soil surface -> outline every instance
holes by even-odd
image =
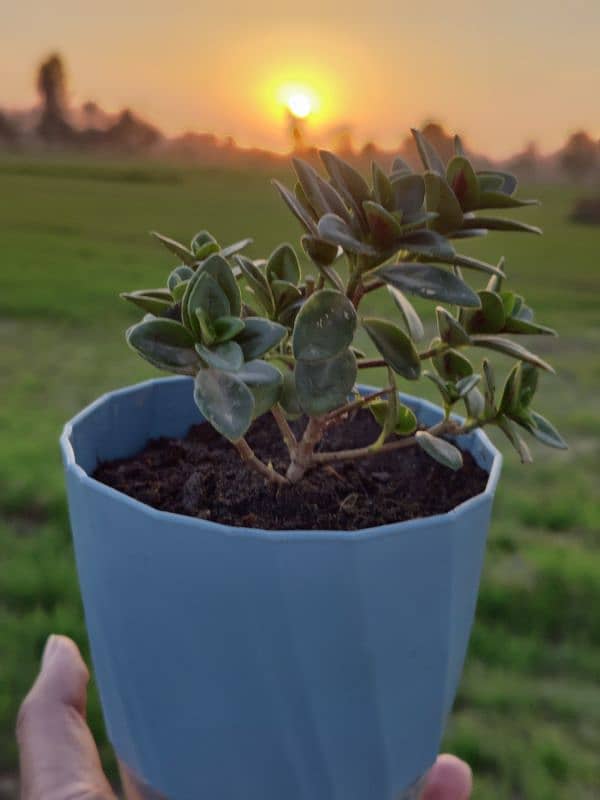
[[[141,452],[130,458],[101,463],[94,474],[96,479],[154,508],[231,525],[272,530],[353,530],[446,512],[484,490],[489,474],[479,467],[469,453],[464,453],[464,467],[455,473],[441,465],[415,446],[355,461],[340,462],[312,470],[295,486],[279,488],[269,484],[258,474],[244,465],[234,447],[207,424],[192,426],[184,439],[161,438],[150,441]],[[369,411],[361,410],[353,419],[329,429],[321,445],[323,451],[363,446],[375,440],[380,430]],[[287,452],[271,414],[265,414],[254,423],[246,438],[259,457],[284,472],[288,461]],[[300,420],[292,425],[298,435],[305,423]]]

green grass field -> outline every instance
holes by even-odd
[[[88,652],[72,553],[57,441],[63,422],[101,392],[154,375],[123,343],[123,329],[137,314],[116,297],[123,290],[162,284],[171,261],[146,233],[152,228],[186,240],[198,229],[208,228],[224,243],[253,234],[252,255],[266,255],[279,240],[298,241],[299,231],[262,174],[211,170],[184,172],[170,166],[0,161],[0,661],[0,776],[16,771],[13,723],[19,702],[34,677],[44,640],[51,631],[69,634]],[[542,339],[537,350],[556,365],[558,378],[545,377],[538,406],[568,438],[571,448],[565,454],[533,447],[538,463],[523,468],[508,447],[496,507],[474,631],[462,685],[444,746],[471,762],[476,776],[475,798],[513,800],[591,799],[600,797],[600,514],[597,489],[600,472],[600,229],[574,227],[565,221],[576,192],[555,187],[537,188],[543,208],[523,210],[518,217],[545,227],[544,238],[515,234],[495,235],[463,249],[493,260],[505,252],[509,276],[536,308],[539,320],[560,330],[561,339]],[[97,697],[92,690],[90,718],[110,770],[113,765],[104,739]]]

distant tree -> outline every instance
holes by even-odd
[[[537,143],[531,140],[523,150],[515,155],[508,161],[507,168],[510,172],[514,172],[519,178],[530,179],[534,179],[538,171],[540,159],[539,150]]]
[[[162,137],[158,129],[137,117],[132,111],[126,108],[120,115],[116,123],[106,131],[102,141],[103,145],[111,149],[132,153],[148,149],[158,143]]]
[[[52,54],[39,66],[37,84],[42,103],[42,115],[37,130],[40,137],[49,142],[58,143],[68,143],[74,139],[76,133],[66,120],[67,104],[66,73],[60,54]]]
[[[591,138],[587,132],[583,131],[578,131],[570,136],[559,157],[561,167],[573,181],[580,181],[594,172],[598,164],[599,148],[598,143]]]
[[[16,127],[4,113],[0,111],[0,144],[11,145],[15,144],[18,138],[18,132]]]

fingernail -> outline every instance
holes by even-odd
[[[58,638],[56,635],[52,634],[48,638],[45,645],[42,657],[42,668],[46,667],[55,649]]]

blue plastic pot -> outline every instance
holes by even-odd
[[[501,456],[482,432],[471,433],[459,442],[490,475],[486,491],[445,514],[352,532],[310,531],[276,532],[234,527],[155,510],[90,478],[99,461],[133,455],[153,436],[179,437],[201,419],[192,397],[190,378],[170,378],[150,381],[104,395],[66,425],[61,441],[76,557],[93,659],[109,736],[120,759],[145,781],[172,800],[394,800],[434,762],[458,684],[474,614],[492,502],[501,466]],[[404,397],[424,424],[439,420],[442,411],[426,401]]]

